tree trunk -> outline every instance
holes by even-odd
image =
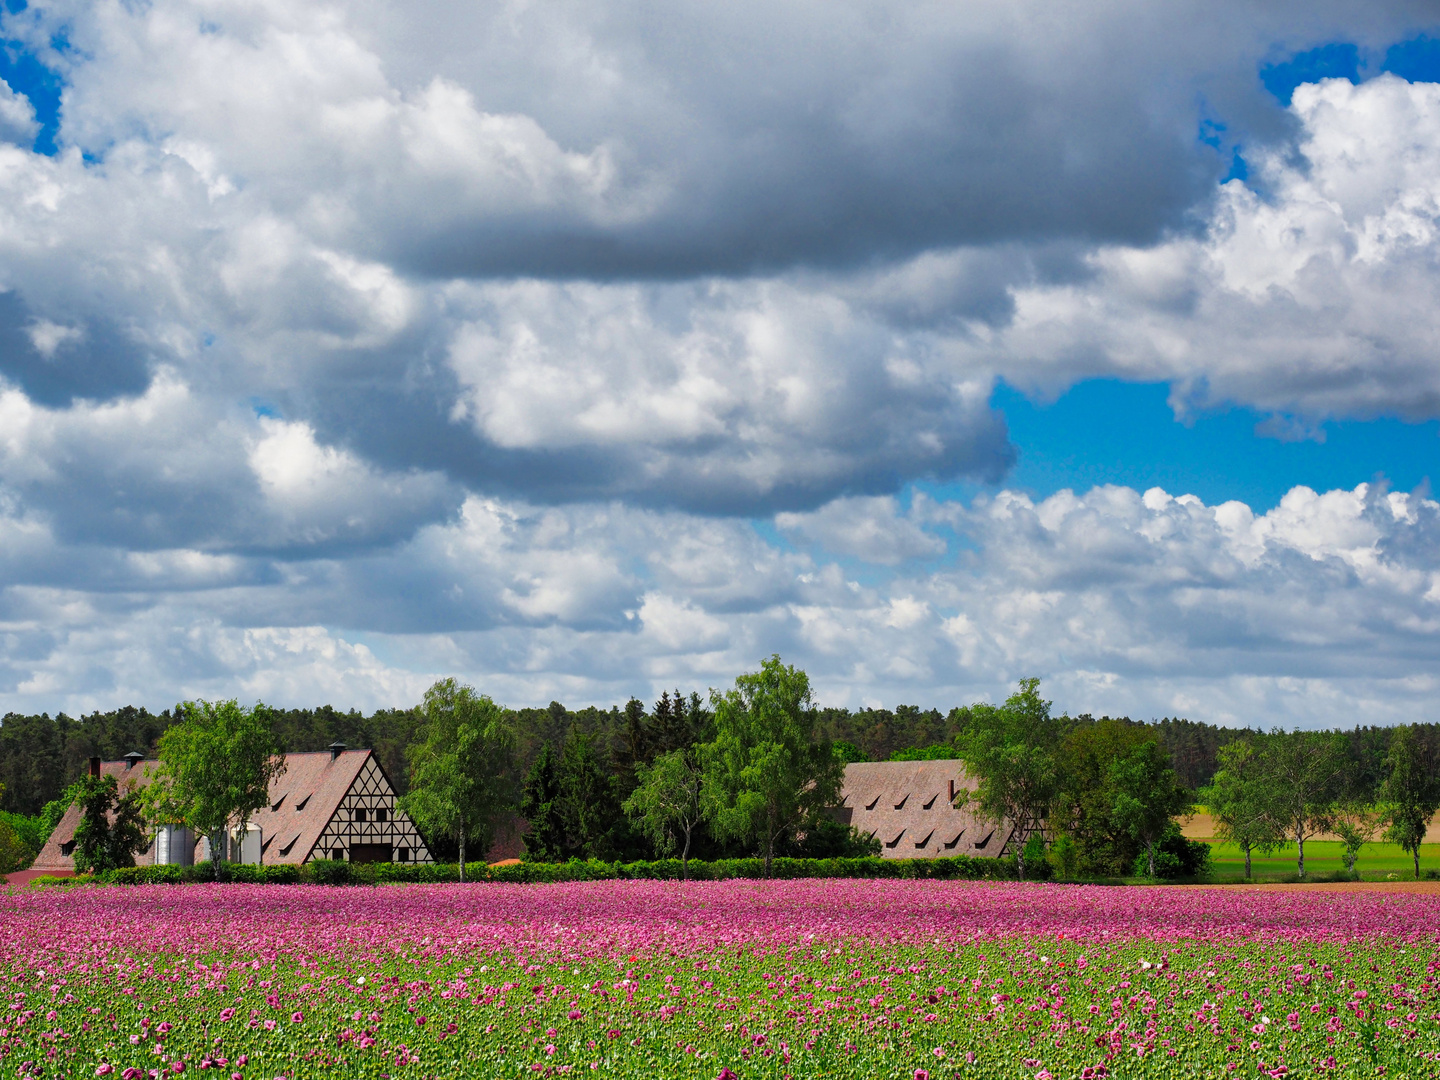
[[[1305,875],[1304,860],[1304,841],[1303,834],[1297,830],[1296,834],[1298,858],[1298,876],[1303,879]]]
[[[1018,845],[1016,850],[1017,870],[1017,874],[1018,880],[1025,881],[1024,846],[1023,842]]]
[[[1148,873],[1151,878],[1155,877],[1155,861],[1154,840],[1147,840]]]
[[[221,878],[221,846],[224,841],[224,832],[222,830],[212,834],[210,840],[213,877],[214,881],[219,882]]]
[[[1242,847],[1245,859],[1245,875],[1246,879],[1252,878],[1252,861],[1251,863],[1252,850],[1250,844],[1244,844]]]
[[[458,839],[459,841],[459,878],[462,883],[465,882],[466,842],[466,831],[463,826],[459,831]]]
[[[682,850],[682,879],[688,881],[688,853],[691,841],[691,831],[692,827],[686,827],[684,833],[684,844]]]
[[[1411,851],[1414,859],[1414,872],[1415,880],[1419,880],[1419,873],[1418,854],[1419,846],[1418,845]]]

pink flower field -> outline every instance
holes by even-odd
[[[0,1075],[159,1078],[191,1072],[223,1078],[554,1076],[716,1077],[1079,1078],[1146,1076],[1437,1076],[1440,898],[1408,895],[1119,888],[896,881],[730,881],[353,888],[230,885],[26,890],[0,895],[0,959],[5,999],[0,1025]]]

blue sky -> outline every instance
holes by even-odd
[[[660,35],[651,12],[628,4],[499,12],[441,0],[287,7],[181,0],[123,7],[9,2],[0,23],[0,635],[0,709],[79,711],[208,695],[366,708],[412,703],[433,678],[456,674],[509,703],[596,703],[722,684],[774,651],[807,668],[826,703],[939,705],[997,697],[1031,674],[1068,710],[1306,726],[1425,717],[1440,680],[1440,507],[1430,491],[1440,446],[1440,24],[1425,4],[1103,5],[1057,14],[1040,0],[950,7],[841,0],[821,24],[804,4],[669,5]]]
[[[1157,486],[1176,494],[1194,493],[1210,504],[1239,499],[1259,511],[1272,509],[1290,489],[1300,484],[1322,492],[1383,479],[1396,490],[1409,491],[1430,483],[1440,470],[1440,424],[1393,419],[1327,421],[1294,429],[1284,424],[1285,437],[1256,432],[1272,418],[1241,407],[1222,408],[1177,420],[1169,403],[1170,389],[1166,384],[1136,384],[1094,379],[1074,386],[1052,403],[1038,402],[1002,384],[993,400],[1006,419],[1020,458],[1005,483],[1043,497],[1065,488],[1086,489],[1099,484],[1120,484],[1143,490]]]

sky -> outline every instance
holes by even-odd
[[[1440,278],[1440,16],[1432,2],[926,2],[555,3],[4,0],[0,34],[0,713],[168,706],[195,697],[370,710],[415,703],[434,679],[454,675],[509,705],[602,705],[724,686],[774,652],[806,670],[822,705],[940,707],[999,699],[1033,675],[1057,711],[1305,728],[1434,720],[1440,668]]]

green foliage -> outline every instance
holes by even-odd
[[[889,761],[912,761],[945,760],[956,759],[959,755],[956,746],[950,742],[923,747],[912,747],[898,750],[891,754]]]
[[[467,841],[475,841],[482,851],[488,848],[500,818],[514,807],[513,757],[515,742],[513,715],[473,689],[451,678],[437,681],[426,692],[421,708],[425,721],[423,741],[410,749],[410,789],[400,800],[400,805],[423,833],[448,835],[457,840],[463,867]]]
[[[1341,792],[1342,773],[1345,761],[1345,746],[1340,737],[1328,732],[1285,732],[1277,730],[1263,741],[1256,762],[1256,779],[1271,790],[1276,817],[1297,847],[1297,876],[1304,878],[1304,842],[1329,828],[1334,805]]]
[[[123,794],[114,775],[86,776],[74,789],[75,802],[80,807],[81,817],[75,832],[74,862],[78,873],[101,872],[134,865],[134,854],[148,846],[142,804],[132,781]]]
[[[29,816],[8,811],[0,811],[0,822],[9,827],[15,834],[18,839],[33,855],[38,853],[47,841],[53,826],[48,827],[45,818],[40,815]]]
[[[520,811],[530,827],[524,838],[526,858],[540,861],[558,861],[565,857],[565,834],[558,769],[551,747],[547,742],[531,767],[525,783]]]
[[[702,776],[698,763],[689,750],[674,750],[656,758],[650,767],[642,764],[637,767],[638,786],[622,806],[624,810],[654,843],[657,851],[663,854],[675,850],[677,837],[684,839],[681,848],[682,876],[686,876],[692,835],[702,816],[700,799]]]
[[[217,841],[231,825],[243,832],[252,814],[268,804],[270,785],[286,766],[272,726],[272,711],[262,703],[246,709],[233,700],[188,702],[182,707],[183,720],[165,732],[159,743],[160,768],[145,792],[146,808],[152,823],[185,825],[198,834],[210,837],[214,876],[220,876],[221,846]]]
[[[1138,856],[1132,870],[1133,874],[1162,880],[1193,879],[1203,878],[1209,871],[1211,852],[1210,844],[1186,838],[1177,824],[1170,822],[1155,844],[1153,856],[1148,852]]]
[[[853,742],[843,741],[832,742],[832,751],[836,758],[843,764],[847,764],[859,762],[864,762],[868,760],[863,753]]]
[[[558,772],[561,818],[566,833],[565,850],[567,855],[586,859],[612,856],[615,845],[613,832],[620,819],[620,811],[606,757],[598,750],[593,736],[575,732],[565,741]]]
[[[1111,811],[1112,823],[1145,847],[1150,875],[1156,875],[1156,844],[1172,825],[1172,816],[1188,812],[1193,806],[1192,794],[1180,784],[1157,740],[1147,740],[1132,747],[1127,754],[1112,761],[1107,772],[1108,785],[1114,793]]]
[[[1071,880],[1077,877],[1080,871],[1081,855],[1078,845],[1068,833],[1060,833],[1050,846],[1048,857],[1055,874],[1063,879]]]
[[[784,854],[791,857],[818,859],[879,857],[883,848],[879,838],[862,832],[827,815],[822,816],[806,824],[804,832],[793,841],[783,845]]]
[[[1252,856],[1256,851],[1266,855],[1284,844],[1284,826],[1275,790],[1262,772],[1260,755],[1255,741],[1243,739],[1226,744],[1218,753],[1218,767],[1209,786],[1200,793],[1199,797],[1212,816],[1218,838],[1236,843],[1245,855],[1245,877],[1252,877]]]
[[[1420,740],[1414,727],[1406,726],[1396,730],[1385,761],[1387,773],[1378,796],[1390,825],[1384,836],[1412,854],[1416,879],[1419,875],[1419,849],[1431,820],[1440,806],[1440,762],[1431,747]]]
[[[1038,831],[1031,834],[1026,840],[1023,850],[1023,864],[1028,868],[1038,867],[1046,859],[1046,847],[1042,833]]]
[[[1013,880],[1018,873],[1015,859],[973,858],[965,856],[905,860],[863,856],[808,858],[780,856],[771,860],[768,873],[763,858],[690,860],[688,869],[690,880],[859,878],[943,880]],[[342,860],[316,860],[300,865],[263,866],[227,863],[222,866],[221,883],[358,885],[439,884],[461,881],[460,866],[452,863],[429,864],[399,863],[355,864]],[[466,881],[520,884],[610,880],[682,880],[686,871],[679,859],[627,862],[574,859],[562,862],[526,862],[496,867],[473,861],[464,868]],[[55,885],[93,883],[112,885],[179,884],[211,882],[208,867],[144,866],[107,871],[91,877],[50,879]],[[1032,868],[1030,878],[1049,876],[1047,868]]]
[[[817,710],[816,725],[817,737],[855,745],[865,761],[885,761],[907,748],[952,744],[955,737],[968,723],[970,712],[969,708],[954,708],[947,714],[935,709],[923,710],[913,705],[899,705],[893,710],[881,708],[852,711],[842,708],[821,708]]]
[[[978,777],[977,789],[964,797],[980,817],[1002,827],[1008,824],[1022,838],[1042,829],[1060,788],[1061,776],[1056,754],[1064,733],[1062,722],[1050,716],[1050,703],[1039,698],[1039,679],[1022,679],[1017,690],[1002,706],[977,705],[972,708],[970,723],[956,742],[970,771]],[[1025,864],[1023,850],[1019,861],[1022,878]]]
[[[1075,873],[1069,876],[1115,877],[1128,872],[1141,848],[1141,841],[1127,828],[1125,819],[1116,815],[1117,788],[1111,766],[1154,738],[1146,727],[1108,718],[1076,726],[1065,735],[1058,754],[1062,764],[1059,790],[1046,823],[1052,834],[1068,834],[1075,846]]]
[[[808,678],[804,672],[784,664],[776,654],[763,663],[760,672],[739,676],[732,690],[713,694],[715,739],[699,750],[704,774],[702,793],[706,819],[719,836],[758,841],[767,867],[772,863],[776,843],[836,801],[844,769],[826,740],[817,740]]]
[[[36,852],[27,845],[18,833],[8,822],[0,820],[0,876],[27,868],[34,859]]]
[[[1381,812],[1358,802],[1345,801],[1336,805],[1331,815],[1330,830],[1342,842],[1347,871],[1353,874],[1360,850],[1372,841],[1380,830],[1383,820]]]

